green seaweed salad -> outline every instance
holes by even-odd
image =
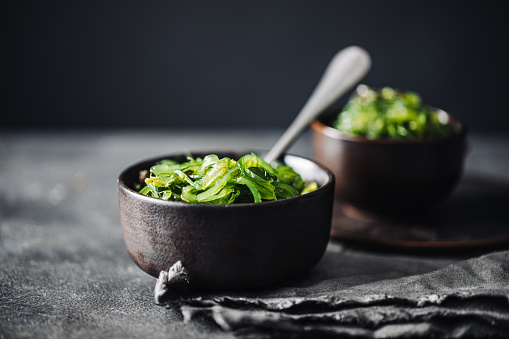
[[[171,160],[163,160],[151,167],[149,171],[140,171],[140,181],[146,185],[139,190],[141,194],[166,200],[179,201],[194,203],[223,204],[260,202],[278,200],[294,197],[317,189],[317,184],[313,182],[308,184],[291,167],[277,163],[273,167],[255,154],[251,153],[243,156],[237,161],[227,157],[221,158],[214,154],[210,154],[202,158],[194,158],[189,155],[186,162],[181,163]]]
[[[379,90],[363,85],[359,85],[354,93],[338,116],[332,127],[344,133],[355,136],[362,136],[370,138],[416,139],[439,138],[448,136],[455,132],[453,126],[449,122],[446,114],[437,112],[428,106],[423,104],[420,96],[416,92],[396,90],[390,87],[385,87]]]

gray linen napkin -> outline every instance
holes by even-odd
[[[509,251],[502,251],[455,263],[427,273],[409,275],[393,279],[375,280],[390,273],[382,273],[389,258],[382,257],[378,266],[372,259],[372,275],[358,276],[348,280],[345,274],[332,279],[310,280],[297,286],[280,286],[274,289],[242,293],[182,294],[178,291],[170,296],[168,290],[162,291],[161,280],[156,287],[156,302],[167,307],[179,307],[186,322],[198,319],[209,319],[225,330],[240,337],[253,338],[273,337],[296,338],[340,336],[356,338],[478,338],[509,337]],[[398,265],[411,265],[411,257],[406,263],[401,261]],[[310,274],[321,275],[319,270]]]

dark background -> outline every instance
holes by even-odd
[[[360,45],[369,51],[373,60],[372,69],[363,82],[373,86],[390,86],[417,91],[428,104],[445,109],[466,122],[473,132],[506,132],[509,126],[509,113],[506,100],[509,95],[508,19],[499,2],[481,1],[310,1],[18,1],[2,8],[2,91],[0,128],[43,128],[47,129],[141,127],[174,128],[284,128],[289,124],[308,98],[333,54],[348,45]]]

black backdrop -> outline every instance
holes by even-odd
[[[467,123],[472,131],[508,131],[509,113],[506,101],[509,95],[508,21],[501,2],[479,1],[295,1],[18,1],[2,7],[2,73],[1,128],[99,128],[103,127],[214,128],[286,127],[308,98],[332,55],[340,49],[355,44],[366,48],[372,56],[373,66],[364,83],[374,86],[388,85],[418,91],[427,103],[451,112]]]

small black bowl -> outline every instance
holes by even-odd
[[[216,205],[166,201],[142,195],[133,188],[138,179],[139,171],[149,168],[161,159],[173,159],[180,162],[185,161],[185,154],[174,154],[140,162],[125,169],[118,178],[118,186],[121,220],[126,248],[134,261],[142,270],[155,277],[163,270],[167,270],[179,260],[186,269],[190,286],[203,289],[248,289],[269,286],[306,273],[314,267],[323,256],[330,237],[334,190],[334,177],[332,172],[311,160],[291,155],[284,155],[279,160],[291,166],[307,181],[317,181],[319,188],[312,192],[296,197],[277,201],[226,205]],[[197,158],[211,153],[236,159],[245,154],[220,152],[192,153]]]
[[[335,196],[348,215],[362,217],[390,217],[409,216],[427,212],[446,198],[454,188],[462,175],[466,148],[466,130],[463,124],[449,114],[439,109],[434,109],[443,115],[456,131],[448,137],[436,139],[410,140],[392,139],[372,139],[347,135],[330,126],[331,117],[313,121],[311,125],[312,129],[315,159],[332,170],[336,180]]]

